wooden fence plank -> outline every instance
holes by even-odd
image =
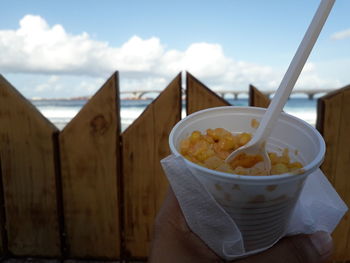
[[[160,166],[160,160],[168,155],[170,152],[168,145],[168,137],[172,127],[181,119],[181,75],[179,74],[159,96],[159,97],[150,104],[137,120],[124,131],[122,135],[123,147],[123,176],[124,194],[125,242],[126,254],[128,258],[145,258],[148,254],[149,244],[151,239],[153,223],[168,186],[166,178]]]
[[[34,258],[10,258],[2,261],[2,263],[61,263],[61,260],[57,259],[52,259]]]
[[[5,214],[4,197],[3,184],[3,180],[1,164],[1,152],[0,155],[0,259],[6,255],[8,251],[7,250],[7,238],[5,224]],[[0,108],[0,115],[2,111],[1,105]],[[1,124],[1,115],[0,117],[0,126]],[[0,140],[0,144],[1,146],[1,142]]]
[[[250,85],[249,88],[249,105],[252,106],[258,107],[267,108],[270,102],[270,100],[268,96],[264,94],[255,87],[256,86]]]
[[[63,260],[65,261],[61,263],[119,263],[122,261],[113,261],[107,260],[109,261],[92,260]]]
[[[220,96],[219,96],[211,90],[198,80],[192,75],[186,71],[186,111],[187,115],[200,110],[213,107],[226,106],[232,105]]]
[[[8,250],[15,255],[38,256],[59,256],[61,251],[60,244],[56,183],[55,162],[55,145],[53,139],[58,133],[58,129],[42,116],[40,112],[21,95],[0,75],[0,147],[1,173],[3,182],[6,226],[8,241]]]
[[[118,197],[118,180],[120,165],[119,147],[120,131],[118,74],[116,72],[87,103],[73,120],[64,128],[59,137],[61,158],[61,167],[63,194],[63,202],[68,256],[76,258],[96,258],[115,259],[120,256],[120,236]]]
[[[350,179],[349,175],[350,165],[350,136],[350,86],[347,87],[343,88],[319,98],[318,103],[318,113],[316,126],[323,136],[325,140],[327,148],[325,160],[321,168],[332,184],[349,207],[350,205]],[[345,216],[334,232],[333,236],[335,244],[335,249],[334,260],[340,261],[343,260],[350,260],[350,241],[349,237],[350,233],[350,215],[348,211]]]

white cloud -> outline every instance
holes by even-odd
[[[119,48],[109,46],[107,42],[103,42],[94,40],[86,33],[75,35],[68,34],[61,25],[56,25],[49,27],[45,20],[39,16],[27,15],[20,22],[20,28],[14,31],[8,30],[4,30],[0,31],[0,69],[7,72],[33,72],[51,74],[82,74],[98,76],[104,75],[117,69],[126,72],[145,72],[150,71],[164,51],[160,43],[159,39],[155,38],[144,40],[136,36],[131,38]]]
[[[226,56],[221,45],[203,42],[190,44],[185,50],[167,50],[158,38],[143,39],[137,36],[132,37],[119,47],[112,46],[106,42],[93,40],[86,32],[77,35],[73,35],[66,32],[62,25],[55,25],[51,26],[40,16],[27,15],[21,19],[18,30],[0,30],[0,71],[10,73],[45,74],[49,76],[54,75],[45,82],[36,86],[35,93],[41,93],[52,91],[56,94],[65,89],[70,89],[61,77],[69,75],[74,76],[84,75],[92,78],[96,81],[84,80],[79,84],[74,86],[74,94],[81,92],[81,95],[91,94],[102,84],[104,79],[117,69],[121,74],[121,90],[140,89],[154,90],[163,89],[174,76],[181,71],[186,70],[190,72],[213,89],[247,89],[249,82],[262,89],[276,89],[284,73],[271,67],[252,63],[245,61],[237,61]],[[319,78],[314,64],[308,62],[298,83],[298,87],[308,88],[317,86],[322,87],[329,87],[330,81]]]
[[[38,92],[42,92],[46,90],[51,89],[57,90],[61,89],[62,86],[58,83],[60,78],[58,76],[54,75],[51,75],[46,82],[39,84],[35,87],[35,91]]]
[[[331,39],[336,40],[340,40],[348,38],[350,38],[350,29],[346,29],[346,30],[335,32],[335,33],[331,35]]]
[[[91,81],[84,80],[79,83],[75,88],[75,92],[78,96],[78,94],[83,95],[91,95],[96,92],[98,88],[103,85],[103,83],[105,80],[101,78],[97,78],[92,81],[90,80]],[[85,92],[82,92],[83,91]]]
[[[47,77],[41,76],[41,78],[35,86],[34,84],[34,90],[31,91],[36,94],[26,94],[27,96],[32,97],[67,97],[71,97],[90,96],[96,92],[103,84],[106,80],[102,78],[97,77],[89,78],[83,78],[78,76],[74,76],[60,75],[61,76],[53,75],[48,75]],[[29,74],[35,79],[35,75]]]

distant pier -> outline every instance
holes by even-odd
[[[120,91],[121,96],[122,95],[131,95],[127,98],[138,100],[143,99],[145,99],[147,94],[161,93],[161,90],[132,90],[130,91]],[[307,95],[307,97],[311,100],[313,99],[316,94],[328,93],[329,92],[333,90],[331,89],[297,89],[292,92],[292,94],[302,94]],[[224,90],[214,90],[215,94],[216,93],[223,98],[228,97],[226,96],[231,95],[234,99],[238,99],[240,95],[250,95],[247,93],[249,93],[248,89],[246,90],[236,90],[232,91]],[[272,97],[270,96],[276,92],[274,91],[260,91],[262,92],[266,95],[270,97]]]

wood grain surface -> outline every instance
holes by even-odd
[[[268,96],[264,94],[255,87],[256,86],[250,85],[249,88],[249,106],[259,107],[266,108],[269,106],[270,100]]]
[[[63,202],[66,236],[67,256],[77,258],[102,258],[115,259],[120,256],[120,230],[118,186],[118,180],[120,168],[119,159],[120,131],[118,75],[116,72],[87,103],[73,120],[64,128],[59,137],[63,194]]]
[[[337,90],[318,99],[317,110],[317,128],[323,136],[326,143],[326,153],[324,162],[321,167],[322,170],[336,189],[338,193],[350,208],[350,175],[349,177],[350,166],[350,85],[341,89]],[[350,220],[348,211],[338,226],[333,234],[335,244],[334,251],[334,261],[350,261],[350,242],[349,238],[350,232]]]
[[[125,241],[126,256],[130,258],[143,258],[147,257],[150,243],[152,236],[152,229],[155,217],[162,202],[168,187],[167,180],[160,165],[160,161],[170,153],[168,145],[168,137],[172,127],[181,119],[181,75],[179,74],[157,98],[145,110],[140,117],[125,130],[122,135],[123,147],[123,181]]]
[[[231,104],[211,90],[202,83],[187,71],[186,76],[186,111],[187,115],[203,109],[222,106],[230,106]]]
[[[6,232],[9,252],[18,255],[59,256],[61,251],[60,245],[56,183],[55,148],[54,139],[58,132],[57,128],[53,125],[28,101],[8,82],[0,74],[0,161],[5,211]]]

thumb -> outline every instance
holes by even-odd
[[[331,236],[325,232],[317,232],[311,235],[302,235],[287,237],[278,242],[278,243],[268,250],[264,252],[236,262],[245,263],[252,263],[257,262],[262,263],[267,262],[271,263],[275,262],[294,263],[299,263],[303,262],[308,263],[313,263],[326,262],[330,257],[332,253],[333,249],[333,244]]]

